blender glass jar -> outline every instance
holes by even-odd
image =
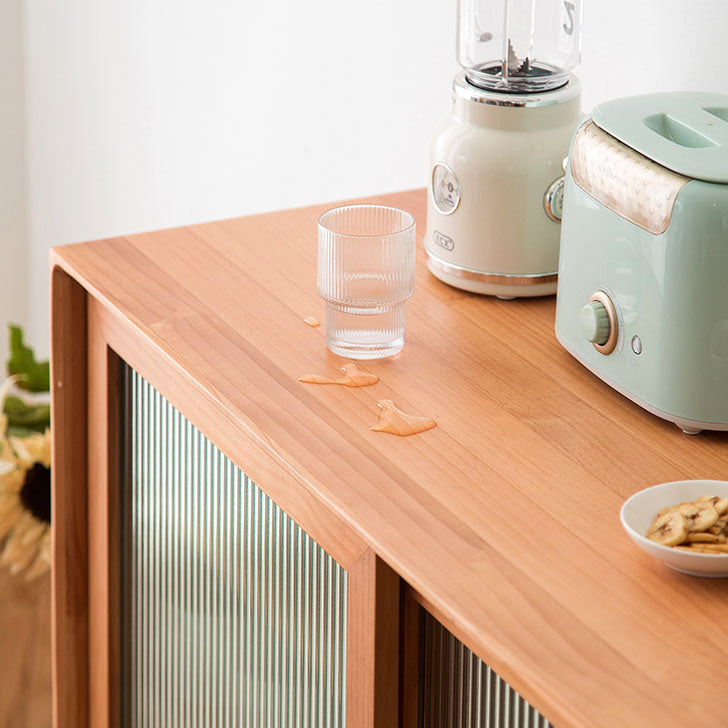
[[[579,65],[581,48],[581,0],[459,0],[458,15],[458,61],[465,70],[467,80],[473,85],[486,90],[509,93],[539,93],[564,86],[568,81],[568,75]]]

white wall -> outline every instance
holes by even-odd
[[[25,323],[27,310],[26,283],[26,202],[25,113],[22,31],[22,0],[1,0],[0,5],[0,380],[4,375],[4,366],[7,356],[7,322]]]
[[[27,107],[29,166],[29,334],[40,350],[47,349],[47,251],[50,245],[426,184],[430,132],[448,106],[451,77],[456,70],[454,42],[455,0],[372,0],[366,3],[337,0],[254,2],[250,0],[63,0],[25,1]],[[728,15],[726,0],[643,0],[586,0],[582,72],[585,110],[605,98],[648,91],[701,89],[728,92],[728,67],[723,58]]]
[[[658,91],[707,91],[728,94],[728,65],[724,59],[728,35],[728,2],[723,0],[591,0],[584,0],[583,60],[580,72],[584,85],[584,109],[588,110],[601,101],[621,96]]]
[[[450,79],[455,68],[452,46],[454,15],[453,3],[379,0],[362,4],[337,0],[264,2],[209,0],[203,3],[190,0],[35,0],[27,4],[30,173],[31,334],[38,343],[46,338],[47,322],[45,259],[50,245],[420,185],[426,173],[426,151],[431,130],[448,103]]]

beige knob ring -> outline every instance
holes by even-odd
[[[587,304],[596,301],[602,304],[607,312],[609,324],[609,336],[607,340],[604,344],[592,343],[595,349],[602,354],[607,355],[613,352],[616,347],[619,335],[619,327],[617,315],[615,307],[610,297],[604,291],[596,290],[588,299]]]

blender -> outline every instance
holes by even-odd
[[[431,149],[431,170],[425,245],[429,270],[444,282],[461,289],[506,298],[548,295],[556,293],[563,189],[563,165],[573,132],[582,115],[580,104],[580,82],[573,73],[580,60],[581,0],[459,0],[457,54],[462,70],[454,77],[452,109],[436,130]]]

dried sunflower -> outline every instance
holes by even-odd
[[[24,571],[26,579],[30,580],[46,572],[50,565],[50,431],[47,427],[44,433],[33,432],[21,437],[8,436],[8,419],[3,411],[5,400],[14,380],[11,376],[0,388],[0,544],[4,543],[0,556],[0,563],[9,567],[11,573],[16,574]]]

